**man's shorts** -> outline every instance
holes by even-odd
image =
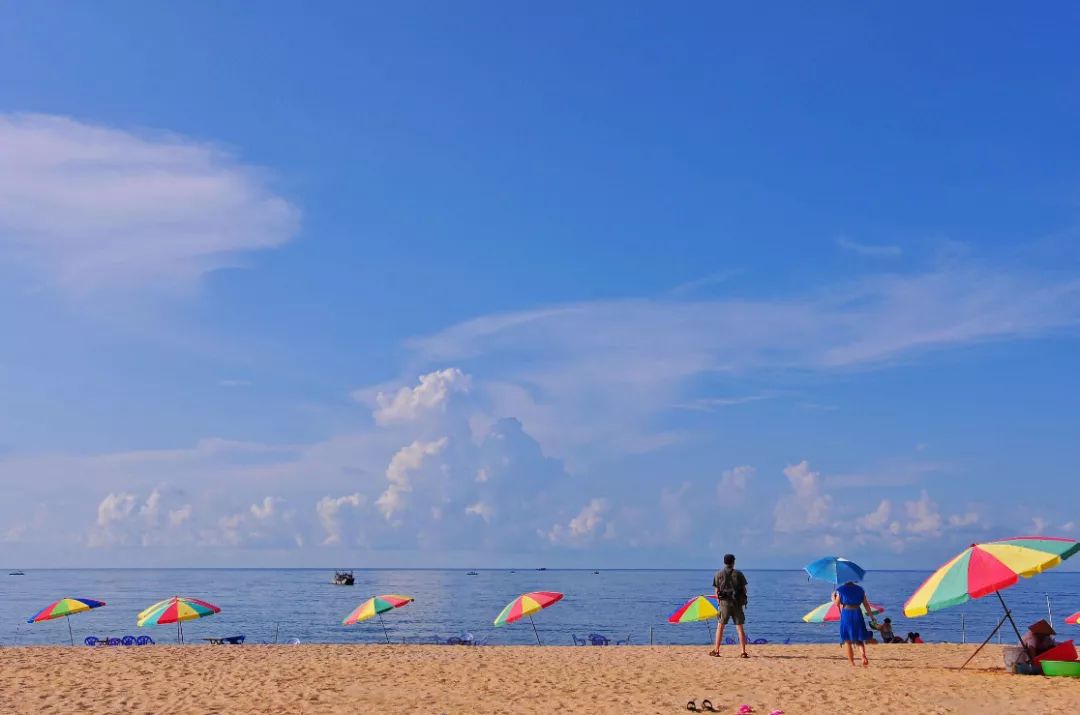
[[[745,621],[745,617],[743,607],[737,603],[726,601],[719,601],[719,618],[721,623],[727,624],[729,621],[733,621],[735,625],[744,625]]]

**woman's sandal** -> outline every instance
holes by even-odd
[[[715,657],[719,657],[720,655],[719,651],[718,649],[714,649],[709,652],[709,656]]]
[[[702,712],[698,708],[694,700],[690,700],[686,705],[686,710],[693,712]]]
[[[713,706],[712,702],[708,699],[703,699],[701,706],[701,710],[707,712],[721,712]]]
[[[751,657],[748,655],[749,654],[744,652],[740,654],[741,659],[742,658],[747,658]]]

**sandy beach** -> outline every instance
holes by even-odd
[[[671,713],[684,712],[687,700],[709,698],[721,712],[733,713],[746,702],[759,714],[781,709],[788,715],[807,713],[1000,713],[1004,712],[1075,713],[1080,707],[1080,680],[1014,676],[1001,670],[1000,647],[990,647],[965,671],[954,670],[972,651],[972,645],[874,646],[870,669],[850,668],[837,646],[759,646],[750,660],[738,660],[730,647],[720,659],[708,657],[704,647],[475,647],[304,645],[299,646],[209,646],[122,648],[21,647],[0,649],[0,713],[328,713]]]

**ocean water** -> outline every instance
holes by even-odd
[[[353,588],[330,585],[330,569],[27,570],[25,576],[8,576],[8,568],[0,572],[0,646],[68,643],[68,629],[64,619],[28,625],[27,618],[62,596],[82,596],[106,601],[108,606],[70,618],[77,644],[86,636],[150,635],[159,643],[176,642],[175,626],[135,627],[136,614],[151,603],[176,594],[205,599],[221,607],[221,614],[183,624],[187,643],[214,636],[246,635],[248,642],[364,643],[384,640],[378,619],[346,628],[339,623],[360,602],[374,594],[397,593],[415,596],[416,602],[383,616],[393,642],[424,642],[468,632],[493,644],[528,644],[537,642],[527,621],[496,629],[491,623],[503,606],[519,593],[536,590],[562,591],[566,598],[534,617],[543,644],[572,645],[571,635],[598,634],[639,644],[705,644],[711,637],[710,626],[700,623],[669,625],[666,617],[692,596],[709,592],[713,572],[689,570],[612,570],[599,573],[577,570],[482,570],[474,577],[461,570],[358,570]],[[750,639],[798,643],[835,642],[837,624],[805,624],[800,619],[806,612],[830,598],[829,584],[808,581],[803,571],[746,571],[750,586],[747,629]],[[869,572],[864,584],[873,602],[884,604],[898,634],[917,631],[928,641],[962,641],[980,641],[991,631],[1003,612],[993,595],[917,619],[905,619],[901,605],[927,576],[926,571]],[[1050,571],[1002,592],[1020,627],[1046,616],[1049,596],[1060,635],[1080,635],[1080,627],[1062,624],[1065,616],[1080,610],[1080,572]],[[1002,637],[1016,639],[1006,624]]]

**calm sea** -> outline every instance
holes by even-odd
[[[27,570],[25,576],[8,576],[6,568],[0,574],[0,646],[67,643],[69,630],[63,620],[27,625],[26,619],[55,599],[69,595],[105,600],[108,606],[70,618],[78,643],[86,636],[150,635],[159,642],[176,642],[175,626],[136,628],[135,614],[151,603],[177,593],[207,600],[221,607],[221,614],[184,624],[187,642],[210,636],[246,635],[249,642],[358,643],[383,641],[384,634],[377,620],[345,628],[340,621],[369,595],[387,593],[414,595],[416,602],[383,616],[392,641],[421,642],[468,632],[493,644],[527,644],[536,642],[528,621],[497,629],[490,625],[503,606],[519,593],[535,590],[562,591],[567,598],[534,617],[544,644],[571,645],[572,637],[596,633],[637,644],[702,644],[711,636],[703,623],[672,625],[666,617],[694,594],[708,593],[713,572],[685,570],[615,570],[599,572],[574,570],[486,570],[473,577],[459,570],[358,570],[353,588],[330,585],[332,571],[299,569],[233,570],[207,569],[147,570]],[[800,617],[831,596],[829,584],[808,581],[803,571],[747,571],[750,587],[747,631],[751,639],[796,643],[833,642],[837,633],[837,624],[804,624]],[[873,601],[884,604],[898,634],[918,630],[927,641],[961,641],[964,624],[967,641],[983,639],[1001,616],[1000,603],[992,596],[917,619],[903,618],[902,603],[925,579],[927,572],[871,572],[864,584]],[[1080,610],[1080,572],[1048,572],[1002,592],[1021,626],[1046,616],[1049,595],[1059,633],[1080,636],[1080,627],[1063,625],[1065,616]]]

